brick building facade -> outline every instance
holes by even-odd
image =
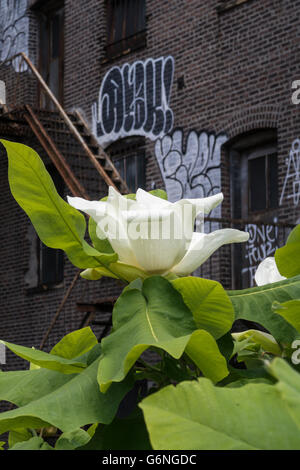
[[[35,1],[19,0],[17,10],[14,1],[0,0],[0,79],[6,83],[6,106],[0,110],[0,137],[24,143],[36,149],[60,185],[53,160],[30,125],[23,105],[29,105],[58,148],[77,179],[92,199],[106,195],[107,186],[74,137],[70,134],[29,66],[18,57],[8,60],[21,52],[25,53],[41,74],[72,120],[74,111],[80,111],[94,137],[86,136],[92,146],[96,140],[105,150],[131,191],[142,185],[146,190],[165,188],[171,201],[186,197],[203,197],[221,191],[225,194],[222,208],[214,210],[205,228],[212,229],[232,226],[250,231],[250,241],[244,248],[224,246],[205,264],[198,274],[221,281],[226,288],[247,287],[253,283],[253,274],[260,259],[273,254],[276,246],[282,244],[290,228],[300,218],[300,118],[298,106],[292,102],[292,85],[300,76],[299,46],[300,20],[297,11],[300,4],[298,0],[132,0],[39,0]],[[1,199],[0,304],[1,320],[0,337],[15,343],[38,347],[54,315],[65,296],[77,270],[59,254],[47,252],[39,243],[29,220],[10,195],[7,176],[7,159],[2,148],[0,162]],[[117,295],[122,287],[116,282],[105,278],[96,282],[77,280],[45,345],[46,351],[66,333],[82,326],[89,305]],[[99,336],[103,328],[101,322],[109,319],[109,313],[98,313],[93,328]],[[8,353],[6,370],[24,364]],[[66,183],[60,187],[64,196],[71,193]],[[47,275],[54,270],[53,279]]]

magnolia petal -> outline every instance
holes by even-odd
[[[219,193],[217,194],[209,197],[203,198],[187,199],[183,199],[174,203],[175,205],[192,204],[193,207],[195,211],[195,215],[197,215],[202,212],[202,213],[207,214],[216,207],[220,204],[222,203],[224,198],[223,193]]]
[[[139,188],[136,193],[136,199],[137,203],[146,207],[147,208],[169,208],[173,205],[172,204],[166,200],[159,197],[153,195]]]
[[[286,279],[286,277],[281,276],[278,270],[275,259],[274,257],[267,257],[260,263],[256,271],[255,276],[255,280],[257,285],[260,286],[272,283],[281,281]]]
[[[155,211],[144,209],[144,211],[129,211],[124,216],[128,222],[127,228],[127,232],[131,248],[135,255],[139,266],[144,270],[150,273],[162,274],[170,270],[174,264],[177,264],[184,254],[186,250],[184,237],[179,229],[182,221],[178,219],[176,212],[169,210],[163,209]]]
[[[249,233],[233,229],[221,229],[223,230],[218,230],[209,234],[194,232],[193,237],[188,250],[184,257],[177,265],[172,268],[172,271],[177,275],[182,276],[190,274],[202,264],[220,247],[224,244],[246,242],[249,238]]]
[[[101,201],[91,201],[78,197],[73,197],[67,196],[67,200],[70,205],[80,211],[84,212],[89,215],[97,222],[107,213],[107,205],[105,202]]]

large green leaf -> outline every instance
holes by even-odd
[[[286,321],[281,317],[272,311],[272,305],[273,301],[282,302],[300,298],[300,275],[296,277],[275,283],[248,289],[236,291],[228,291],[229,296],[234,306],[236,319],[242,319],[258,323],[268,330],[271,335],[280,343],[285,344],[291,344],[295,338],[299,337],[299,333]]]
[[[100,362],[98,378],[102,390],[105,390],[110,383],[121,381],[138,358],[150,345],[163,349],[175,358],[181,357],[192,333],[196,328],[192,314],[185,304],[179,292],[164,278],[158,276],[154,276],[147,279],[141,285],[141,281],[137,280],[124,290],[115,305],[113,312],[113,333],[102,340],[102,357]]]
[[[201,371],[205,377],[210,378],[215,384],[228,375],[228,372],[226,360],[222,355],[214,338],[206,330],[197,330],[192,335],[186,347],[185,351]]]
[[[89,442],[91,438],[89,434],[85,431],[82,429],[78,429],[67,433],[64,433],[60,436],[55,445],[55,450],[73,450],[77,448],[85,445]]]
[[[291,300],[281,304],[277,302],[273,304],[273,311],[278,314],[282,317],[290,324],[300,333],[300,300]]]
[[[40,437],[32,437],[32,438],[23,442],[20,442],[16,444],[11,448],[8,450],[18,450],[22,451],[27,450],[54,450],[53,448]]]
[[[130,282],[138,278],[144,279],[150,276],[147,273],[138,268],[134,266],[119,262],[109,264],[109,271],[106,267],[96,268],[89,268],[85,270],[80,274],[82,278],[89,280],[99,280],[101,277],[106,276],[111,277],[117,279],[119,278]]]
[[[195,322],[198,328],[206,330],[210,333],[217,339],[223,336],[231,327],[234,320],[234,311],[229,298],[222,286],[218,282],[190,276],[172,281],[172,285],[179,291],[182,296],[185,303],[189,308],[193,314]]]
[[[300,274],[300,225],[299,225],[293,229],[289,236],[287,240],[286,245],[276,250],[275,254],[275,258],[278,269],[281,275],[290,278],[296,276]]]
[[[70,333],[63,337],[61,341],[54,346],[51,351],[51,354],[53,354],[69,360],[77,357],[82,355],[91,350],[94,346],[98,344],[98,340],[92,331],[90,327],[86,327],[79,330],[76,330]]]
[[[10,432],[8,440],[9,448],[11,448],[18,443],[21,442],[27,441],[33,437],[31,432],[27,429],[17,429],[15,430]]]
[[[86,223],[83,215],[64,201],[58,194],[51,178],[38,154],[32,149],[22,144],[0,140],[6,149],[9,163],[8,175],[11,192],[15,199],[29,217],[43,243],[49,247],[64,250],[72,263],[79,268],[91,268],[117,260],[117,254],[102,254],[92,247],[88,245],[84,239],[86,228]]]
[[[49,354],[43,351],[38,350],[10,343],[4,341],[0,341],[3,344],[13,352],[20,357],[40,367],[61,372],[66,374],[70,374],[79,373],[83,371],[86,366],[86,363],[73,359],[67,359],[63,357],[52,354]]]
[[[31,428],[35,429],[52,426],[59,428],[62,432],[71,432],[87,424],[98,423],[108,424],[113,420],[121,400],[131,388],[133,384],[130,376],[120,384],[113,384],[105,395],[100,392],[97,380],[97,374],[99,359],[97,359],[80,374],[68,375],[44,369],[16,372],[7,372],[0,374],[0,400],[7,400],[20,407],[0,414],[0,435],[6,431],[24,428]]]
[[[299,421],[300,399],[300,375],[281,359],[275,359],[281,363],[275,362],[273,367],[279,381],[275,386],[262,383],[253,383],[235,388],[224,388],[216,387],[207,379],[203,378],[195,382],[183,382],[176,386],[169,386],[145,398],[140,405],[143,411],[151,443],[154,449],[175,450],[179,449],[206,450],[253,450],[258,449],[271,450],[300,449],[300,425]]]
[[[232,335],[238,344],[247,340],[245,347],[247,350],[247,346],[254,344],[260,347],[265,351],[270,353],[276,356],[281,356],[282,351],[278,344],[272,336],[267,333],[257,330],[252,329],[250,330],[244,331],[237,333],[232,333]],[[235,348],[233,354],[237,353],[241,350],[239,348]]]

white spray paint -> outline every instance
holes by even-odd
[[[185,150],[183,144],[183,130],[174,130],[173,135],[167,135],[162,138],[157,140],[155,146],[155,153],[165,185],[169,200],[173,202],[183,198],[197,198],[208,197],[221,191],[221,146],[227,141],[227,137],[225,133],[221,133],[217,135],[203,131],[199,133],[195,131],[190,131],[187,137]],[[217,207],[211,215],[215,217],[220,217],[220,206]]]
[[[23,52],[28,55],[29,25],[29,19],[27,16],[27,0],[0,0],[0,60],[3,61],[21,52]],[[12,63],[14,68],[18,72],[27,70],[27,66],[23,61],[21,67],[18,59],[14,59]]]
[[[246,252],[245,257],[247,266],[242,271],[242,275],[249,275],[250,287],[254,287],[255,283],[254,277],[256,270],[261,261],[262,261],[267,257],[273,256],[278,246],[278,226],[272,225],[265,225],[247,224],[245,227],[245,231],[249,233],[249,239],[245,247]]]
[[[121,67],[115,66],[106,73],[101,85],[98,101],[92,105],[92,129],[101,146],[106,147],[115,140],[129,136],[141,135],[153,140],[163,136],[172,130],[173,124],[173,113],[169,106],[170,102],[174,70],[174,60],[172,56],[155,59],[150,58],[144,61],[136,61],[131,65],[127,63]]]
[[[6,104],[6,89],[5,82],[1,80],[0,81],[0,105]]]
[[[298,206],[300,199],[300,139],[297,138],[293,141],[289,156],[286,160],[287,169],[284,183],[280,199],[279,205],[282,205],[284,198],[288,199],[292,199],[294,206]]]

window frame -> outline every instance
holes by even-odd
[[[132,34],[128,35],[126,32],[128,26],[128,22],[131,18],[129,7],[130,2],[134,2],[134,0],[105,0],[106,12],[106,36],[107,40],[105,48],[106,54],[106,60],[113,59],[129,53],[132,51],[146,47],[146,0],[138,0],[144,2],[143,8],[144,10],[142,21],[142,29],[138,24],[139,20],[137,14],[135,18],[137,23]],[[116,33],[115,23],[116,15],[114,12],[114,8],[116,8],[117,2],[121,1],[125,2],[125,13],[120,24],[122,25],[121,39],[114,40],[117,35]]]
[[[109,146],[106,150],[112,162],[116,167],[121,176],[127,184],[130,191],[135,193],[138,188],[142,188],[142,189],[146,187],[146,141],[144,137],[138,136],[133,136],[122,139],[116,141]],[[126,168],[124,174],[116,163],[122,161],[123,161],[126,166],[126,160],[135,157],[135,188],[129,188],[129,182],[126,178]]]

